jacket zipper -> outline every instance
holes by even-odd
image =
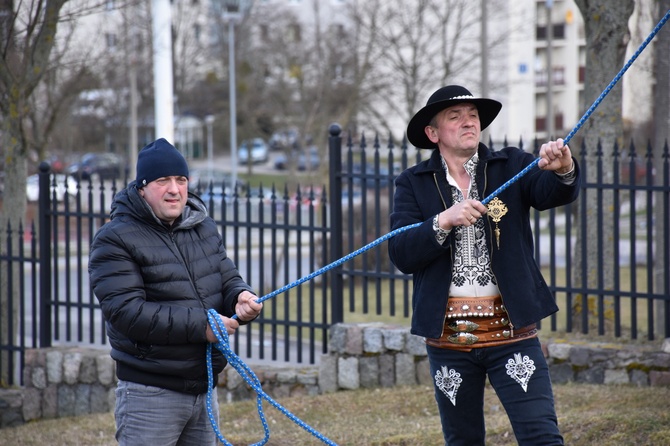
[[[184,258],[182,253],[175,241],[174,234],[171,228],[167,230],[170,238],[170,239],[175,249],[179,254],[181,261],[188,273],[189,281],[196,296],[197,296],[202,308],[206,309],[205,305],[197,291],[197,287],[196,287],[192,276],[192,272],[189,267],[188,264]]]

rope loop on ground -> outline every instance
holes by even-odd
[[[227,446],[234,446],[223,437],[218,425],[218,421],[214,416],[214,412],[212,408],[212,394],[215,390],[212,363],[212,347],[219,349],[232,367],[237,371],[244,380],[257,394],[257,409],[264,432],[264,439],[252,446],[264,446],[270,439],[270,430],[263,409],[263,400],[267,401],[292,421],[301,427],[323,443],[328,445],[337,446],[336,443],[326,437],[308,425],[277,402],[263,391],[261,383],[253,371],[230,349],[229,337],[221,317],[215,310],[210,309],[207,314],[210,325],[217,339],[217,343],[207,345],[207,351],[206,355],[208,382],[208,390],[206,400],[207,411],[210,422],[219,441]]]

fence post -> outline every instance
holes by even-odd
[[[342,163],[341,153],[342,149],[341,125],[334,123],[329,126],[329,178],[330,200],[330,262],[338,261],[343,255],[343,240],[342,233],[343,229],[342,218],[342,183],[341,179]],[[343,296],[342,266],[331,269],[331,323],[334,324],[343,322],[344,307]]]
[[[51,241],[50,198],[51,192],[50,165],[46,162],[41,162],[39,168],[38,224],[39,250],[39,276],[40,280],[39,291],[39,323],[40,331],[39,336],[41,348],[51,347],[51,335],[52,331],[51,320]]]

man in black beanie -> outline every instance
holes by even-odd
[[[241,277],[233,261],[228,257],[216,224],[208,215],[201,198],[188,192],[188,166],[182,154],[165,139],[159,139],[145,146],[138,155],[136,179],[114,197],[110,221],[101,227],[93,240],[89,260],[90,282],[104,314],[118,381],[115,412],[117,441],[122,445],[216,445],[217,438],[210,424],[206,405],[207,383],[206,345],[216,341],[206,313],[213,308],[221,315],[228,333],[233,334],[238,327],[255,319],[262,308],[251,288]],[[212,365],[215,378],[223,370],[227,361],[217,349],[213,349]],[[213,391],[212,415],[218,420],[218,404]]]

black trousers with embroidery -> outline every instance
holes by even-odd
[[[559,432],[548,366],[537,337],[500,346],[475,348],[468,352],[427,346],[428,356],[435,389],[435,395],[440,415],[446,446],[485,446],[484,393],[487,377],[506,411],[519,445],[563,445],[563,439]]]

